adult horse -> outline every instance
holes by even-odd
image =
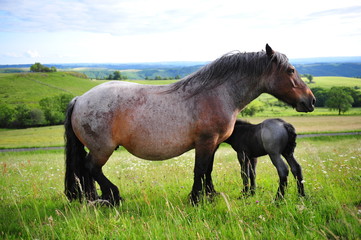
[[[66,155],[65,193],[69,200],[85,198],[90,201],[98,199],[94,180],[98,183],[102,192],[101,199],[117,205],[121,199],[118,188],[103,175],[102,168],[117,147],[122,146],[135,156],[149,160],[165,160],[179,155],[195,147],[194,181],[190,197],[193,204],[197,203],[203,190],[211,194],[214,190],[211,177],[213,153],[218,145],[229,137],[233,130],[237,115],[246,105],[262,93],[268,93],[296,108],[297,111],[306,112],[314,111],[315,98],[311,91],[301,79],[285,55],[274,51],[266,44],[266,51],[247,53],[238,53],[227,54],[205,66],[196,72],[173,84],[158,86],[145,85],[115,81],[102,84],[75,98],[69,103],[65,125]],[[88,149],[88,153],[84,150],[84,146]]]
[[[289,171],[287,166],[282,159],[281,154],[290,166],[297,183],[298,192],[300,196],[305,196],[304,190],[302,170],[301,167],[294,157],[294,150],[296,146],[296,137],[297,135],[293,126],[281,119],[268,119],[259,124],[254,124],[238,119],[235,124],[233,132],[231,135],[225,142],[231,145],[233,149],[237,152],[237,157],[241,166],[241,174],[243,182],[243,193],[248,194],[250,189],[252,196],[255,192],[256,184],[255,178],[256,174],[257,157],[263,156],[268,154],[273,164],[276,168],[279,176],[279,187],[277,192],[276,199],[283,198],[287,184],[287,179]],[[250,181],[250,188],[249,185],[249,179]]]

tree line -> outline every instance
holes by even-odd
[[[315,107],[324,107],[334,111],[337,111],[339,115],[346,112],[353,107],[361,107],[361,93],[357,87],[352,88],[350,87],[332,87],[331,89],[327,89],[319,87],[311,88],[311,89],[316,98],[316,102]],[[264,111],[265,108],[274,106],[283,107],[287,106],[283,102],[279,101],[275,103],[266,102],[262,102],[258,100],[255,100],[246,107],[241,113],[242,116],[254,116],[256,113]],[[312,77],[310,74],[309,79],[311,83]]]
[[[39,101],[40,108],[31,108],[25,104],[18,104],[15,108],[11,108],[8,104],[0,104],[0,128],[21,128],[38,126],[53,125],[61,124],[64,122],[65,116],[66,111],[68,104],[74,96],[70,94],[62,94],[57,96],[44,98]]]

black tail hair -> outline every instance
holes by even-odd
[[[295,129],[292,124],[285,122],[284,123],[284,127],[286,128],[288,135],[288,142],[283,152],[283,154],[290,155],[292,155],[296,146],[296,141],[297,135]]]
[[[76,102],[77,98],[76,96],[69,104],[67,109],[65,121],[64,125],[65,129],[64,139],[65,141],[65,165],[66,169],[65,176],[65,194],[69,200],[82,199],[84,188],[83,190],[82,177],[83,173],[85,170],[85,160],[87,153],[84,148],[84,146],[76,136],[73,130],[71,122],[71,118],[74,106]]]

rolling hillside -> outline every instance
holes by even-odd
[[[0,74],[0,99],[2,103],[13,105],[24,103],[31,106],[38,105],[38,103],[42,98],[49,97],[65,93],[69,93],[75,96],[80,95],[95,86],[105,81],[86,79],[83,74],[67,72],[56,72],[54,73],[14,73]],[[329,88],[333,86],[342,86],[355,87],[361,89],[361,79],[356,78],[336,77],[316,77],[312,80],[316,83],[309,84],[310,88],[317,87]],[[158,81],[150,80],[137,80],[136,82],[144,84],[168,84],[176,80],[162,80]]]
[[[4,103],[12,105],[23,103],[30,105],[37,105],[42,98],[58,95],[64,93],[68,93],[74,95],[79,95],[101,83],[103,81],[92,81],[86,78],[85,74],[76,73],[57,72],[53,73],[14,73],[0,74],[0,95],[1,103]]]

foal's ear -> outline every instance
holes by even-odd
[[[267,43],[266,46],[266,52],[268,57],[272,57],[275,52],[273,50]]]

